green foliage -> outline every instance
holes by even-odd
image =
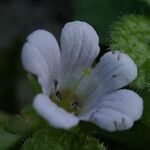
[[[22,150],[51,150],[49,149],[54,150],[106,150],[102,143],[101,145],[96,139],[91,137],[87,137],[81,134],[78,135],[74,133],[68,132],[70,131],[65,131],[58,129],[42,129],[35,133],[32,138],[29,138],[24,144],[22,148]]]
[[[144,110],[144,114],[141,120],[136,123],[130,130],[118,132],[109,132],[105,131],[94,125],[90,123],[85,122],[81,122],[80,125],[72,129],[67,131],[59,129],[56,129],[51,127],[36,114],[31,106],[29,106],[22,111],[20,116],[18,115],[10,121],[8,125],[6,126],[5,131],[7,133],[6,136],[10,135],[14,135],[18,137],[19,138],[14,139],[14,143],[13,141],[11,145],[14,146],[19,143],[19,147],[20,145],[22,150],[42,150],[40,149],[45,150],[49,149],[56,150],[68,150],[73,149],[90,150],[94,149],[95,150],[105,150],[105,148],[102,143],[101,145],[98,140],[102,141],[100,140],[103,138],[107,138],[107,139],[118,143],[123,144],[123,147],[130,147],[134,149],[143,149],[141,150],[147,149],[150,145],[149,141],[150,137],[150,122],[149,115],[148,115],[150,110],[149,107],[150,102],[149,102],[148,98],[150,94],[141,92],[140,95],[146,100],[144,104],[145,108]],[[21,138],[22,138],[24,142],[22,146],[21,144],[22,142],[15,143]]]
[[[150,18],[149,18],[142,16],[131,15],[129,16],[125,16],[119,21],[114,24],[111,35],[111,43],[110,48],[114,50],[119,50],[128,54],[135,62],[138,67],[138,78],[133,82],[132,87],[139,89],[146,89],[150,90],[150,44]]]
[[[35,76],[34,76],[30,74],[27,75],[29,83],[34,94],[40,93],[42,91],[41,88],[41,87],[38,82]]]
[[[141,91],[138,92],[141,97],[143,98],[144,102],[144,111],[141,121],[143,123],[148,127],[150,128],[150,92],[149,92],[145,90]],[[149,133],[150,135],[150,132]]]
[[[148,6],[144,1],[138,0],[126,0],[122,1],[118,0],[74,0],[74,19],[81,20],[85,21],[91,24],[96,30],[100,36],[100,42],[103,44],[107,44],[108,46],[108,40],[110,27],[114,21],[118,20],[120,18],[117,16],[122,16],[122,14],[129,14],[133,13],[138,14],[145,14],[150,14],[150,10]]]
[[[150,6],[150,0],[145,0],[146,1]]]
[[[3,126],[9,121],[10,117],[10,116],[3,112],[0,112],[0,127]]]
[[[1,145],[1,141],[5,143],[2,146],[5,148],[7,146],[6,137],[10,138],[10,141],[8,146],[21,147],[22,150],[46,150],[50,149],[55,150],[68,150],[72,149],[77,150],[75,149],[84,150],[93,150],[91,149],[98,150],[106,150],[104,146],[97,141],[94,137],[91,137],[86,134],[82,134],[81,129],[79,133],[79,127],[77,127],[67,131],[50,127],[45,121],[38,116],[31,106],[29,106],[22,110],[20,115],[16,115],[5,127],[5,132],[4,130],[0,130],[0,145]]]
[[[101,129],[93,124],[85,122],[81,122],[80,125],[80,130],[85,133],[84,134],[88,133],[87,134],[97,138],[98,139],[103,139],[103,138],[108,140],[112,142],[110,143],[117,143],[118,147],[120,145],[122,145],[122,149],[128,149],[130,148],[136,150],[148,150],[150,146],[150,141],[149,143],[150,135],[150,127],[146,125],[140,120],[141,121],[136,122],[132,128],[128,130],[123,131],[111,132],[106,131]],[[111,148],[113,148],[112,146]]]
[[[0,128],[0,150],[4,150],[12,148],[14,144],[15,144],[19,141],[20,137],[19,135],[16,135],[9,133],[2,128]]]
[[[29,106],[24,109],[23,109],[19,115],[15,115],[9,122],[6,127],[5,127],[7,131],[11,133],[16,134],[23,136],[28,135],[26,134],[30,134],[35,130],[36,130],[42,126],[45,126],[45,121],[42,120],[33,109],[31,106]]]

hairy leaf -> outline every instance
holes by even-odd
[[[57,129],[42,129],[35,133],[32,138],[28,139],[24,144],[22,148],[22,150],[51,150],[49,149],[56,150],[92,150],[90,149],[97,150],[106,150],[104,146],[98,142],[95,138],[89,137],[79,134],[79,135],[69,132]]]

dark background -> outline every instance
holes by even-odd
[[[26,38],[29,33],[36,29],[42,28],[51,31],[56,37],[58,40],[60,33],[61,29],[65,23],[69,21],[72,15],[72,8],[70,0],[11,0],[1,0],[0,3],[0,109],[12,113],[17,113],[20,109],[27,101],[31,101],[33,95],[27,81],[26,74],[22,67],[20,58],[21,50],[23,44]]]

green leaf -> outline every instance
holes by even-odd
[[[4,150],[12,148],[15,144],[19,141],[20,137],[19,135],[16,135],[9,133],[2,128],[0,128],[0,150]]]
[[[17,115],[11,120],[10,121],[5,128],[6,131],[12,134],[15,134],[24,139],[24,143],[22,147],[23,150],[42,150],[52,149],[54,150],[61,149],[68,150],[72,149],[73,146],[75,150],[77,149],[86,150],[90,150],[93,148],[96,150],[105,150],[104,146],[101,144],[94,138],[87,136],[83,136],[80,132],[80,135],[78,135],[78,128],[75,128],[69,131],[58,129],[53,128],[46,122],[40,117],[37,114],[33,109],[32,106],[29,106],[22,110],[20,115]],[[18,145],[21,146],[21,143]]]
[[[122,1],[118,0],[74,0],[74,19],[81,20],[85,21],[92,25],[96,30],[100,36],[100,42],[103,44],[107,44],[108,46],[109,32],[110,27],[112,24],[112,22],[116,21],[120,18],[117,16],[122,16],[122,14],[132,14],[130,13],[139,14],[150,14],[150,10],[147,4],[144,2],[140,0],[126,0]]]
[[[8,122],[10,118],[11,117],[7,114],[3,112],[0,112],[0,127],[5,125],[7,122],[8,124]]]
[[[39,116],[33,109],[32,106],[28,106],[24,109],[23,109],[19,115],[15,115],[9,122],[6,127],[5,127],[8,132],[24,136],[28,134],[30,134],[34,131],[41,127],[41,126],[44,127],[48,124],[40,117]]]
[[[149,143],[150,137],[150,128],[144,124],[140,121],[139,121],[134,124],[134,125],[131,129],[123,131],[112,132],[108,132],[104,130],[101,129],[93,124],[85,122],[81,122],[80,124],[81,132],[89,134],[94,137],[104,139],[102,138],[107,139],[108,142],[109,140],[109,143],[117,143],[117,145],[121,145],[124,147],[122,148],[128,149],[130,148],[136,150],[145,150],[149,149],[150,145],[150,141]]]
[[[27,75],[29,83],[34,94],[36,94],[41,93],[42,89],[41,91],[41,87],[38,82],[36,77],[30,74]]]
[[[150,0],[145,0],[146,1],[150,6]]]
[[[49,149],[56,150],[106,150],[104,146],[98,142],[95,138],[85,136],[81,134],[79,135],[72,133],[71,132],[58,129],[54,129],[53,128],[49,129],[43,129],[36,132],[33,136],[33,137],[28,139],[23,145],[22,150],[51,150]]]
[[[136,80],[131,84],[131,86],[137,89],[146,89],[150,90],[150,44],[150,18],[145,17],[141,16],[132,15],[128,16],[125,16],[119,21],[114,24],[112,29],[111,38],[111,43],[110,48],[113,50],[118,50],[127,53],[135,62],[138,67],[138,76]]]
[[[146,125],[146,126],[150,128],[150,92],[146,91],[148,90],[142,90],[144,91],[139,91],[138,94],[143,98],[144,104],[144,110],[142,118],[140,121]]]

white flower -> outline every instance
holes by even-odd
[[[43,93],[39,94],[34,98],[33,105],[35,109],[43,118],[47,120],[49,124],[57,128],[68,129],[78,124],[80,120],[89,121],[94,123],[100,127],[109,131],[122,130],[128,129],[132,127],[133,123],[141,117],[143,109],[143,101],[137,94],[132,91],[121,88],[127,85],[137,77],[137,67],[130,57],[118,51],[109,52],[105,54],[102,57],[96,67],[91,67],[92,63],[98,55],[100,50],[99,45],[99,39],[97,34],[93,28],[87,23],[78,21],[74,21],[66,24],[62,30],[60,41],[60,50],[56,40],[52,34],[44,30],[39,30],[35,31],[28,36],[27,41],[23,46],[22,55],[22,60],[24,68],[29,72],[37,76],[39,84],[41,85]]]

